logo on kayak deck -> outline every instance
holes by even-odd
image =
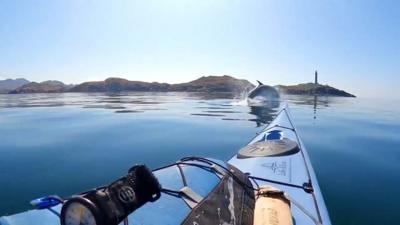
[[[286,176],[287,172],[287,165],[286,161],[276,162],[278,161],[271,163],[263,163],[262,166],[268,168],[272,170],[274,174],[282,176]]]
[[[136,196],[134,191],[131,187],[127,186],[122,186],[118,193],[118,197],[121,201],[125,203],[129,203],[134,201]]]

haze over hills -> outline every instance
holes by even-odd
[[[27,81],[22,85],[17,85],[17,88],[13,89],[7,86],[9,94],[30,93],[52,93],[75,92],[118,92],[127,91],[150,92],[222,92],[241,93],[250,90],[256,86],[244,79],[239,79],[226,75],[223,76],[204,76],[190,82],[175,84],[152,82],[132,81],[121,78],[109,78],[103,81],[98,81],[86,82],[76,85],[67,85],[59,81],[45,81],[40,83],[34,82],[26,83]],[[289,85],[290,86],[281,85],[275,86],[281,93],[288,94],[311,95],[315,94],[320,95],[351,97],[355,97],[354,95],[327,85],[323,85],[311,83],[305,83],[307,84]]]

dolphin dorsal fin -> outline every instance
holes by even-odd
[[[261,85],[265,85],[263,83],[257,80],[258,84]]]

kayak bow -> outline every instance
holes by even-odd
[[[293,217],[297,224],[313,224],[318,223],[326,225],[331,224],[326,206],[307,152],[292,121],[288,106],[286,105],[277,115],[275,119],[245,147],[239,151],[239,153],[231,158],[228,162],[236,167],[243,172],[249,174],[252,179],[253,184],[258,186],[267,185],[275,186],[289,195],[293,203],[291,208]]]

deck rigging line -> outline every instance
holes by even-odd
[[[225,171],[227,175],[231,177],[237,182],[244,187],[248,188],[254,191],[259,191],[259,186],[256,180],[259,180],[267,182],[274,183],[287,186],[301,189],[307,192],[312,194],[315,204],[315,197],[313,191],[309,192],[309,188],[305,185],[301,186],[299,185],[272,180],[258,177],[247,174],[248,178],[252,180],[256,184],[257,188],[255,188],[243,182],[231,171],[226,167],[215,161],[206,158],[193,156],[191,157],[186,157],[175,163],[168,166],[174,166],[174,165],[178,167],[182,178],[183,183],[186,184],[186,182],[183,171],[180,165],[184,165],[195,166],[205,170],[214,172],[216,174],[221,172],[211,165],[216,165]],[[291,202],[299,209],[317,225],[321,225],[322,223],[318,212],[318,220],[306,209],[299,203],[290,197],[288,193],[282,191],[282,193],[285,197],[285,198]],[[173,190],[165,188],[161,188],[161,192],[172,196],[181,198],[185,196],[191,198],[180,190]],[[197,161],[210,165],[208,166],[195,163],[186,162],[188,161]],[[162,168],[169,167],[167,166]]]

